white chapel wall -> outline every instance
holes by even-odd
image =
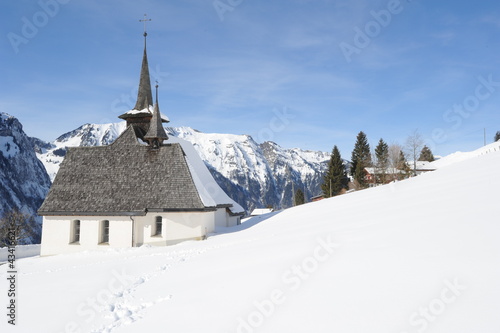
[[[209,233],[213,232],[215,228],[215,212],[173,212],[161,213],[149,212],[146,216],[136,217],[134,219],[136,224],[135,231],[136,247],[145,244],[160,246],[163,245],[172,245],[187,240],[201,240]],[[162,231],[161,235],[155,235],[156,231],[155,226],[156,216],[161,216],[163,223]]]
[[[97,217],[81,216],[44,216],[43,221],[41,255],[49,255],[80,252],[87,250],[99,250],[109,248],[126,248],[146,244],[158,246],[172,245],[187,240],[200,240],[205,238],[207,234],[214,232],[216,220],[223,221],[223,226],[227,226],[230,217],[223,208],[212,212],[179,212],[157,213],[151,212],[144,216],[135,216],[131,218],[127,216],[101,216]],[[109,243],[102,244],[102,223],[105,219],[109,221]],[[80,221],[80,236],[78,242],[74,242],[74,230],[73,223],[76,219]],[[156,235],[155,224],[156,216],[161,216],[163,222],[161,235]],[[132,245],[132,236],[135,240]],[[132,225],[134,225],[134,230],[132,233]]]
[[[43,221],[41,248],[41,255],[49,255],[79,252],[87,250],[97,250],[109,248],[124,248],[132,246],[132,222],[128,217],[104,216],[97,217],[75,216],[44,216]],[[109,220],[109,242],[105,244],[101,243],[101,221]],[[80,237],[79,242],[75,243],[73,238],[72,221],[80,220]]]

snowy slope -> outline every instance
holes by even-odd
[[[292,200],[292,181],[295,189],[302,189],[308,198],[319,193],[323,175],[329,158],[329,153],[307,151],[296,149],[285,149],[274,143],[270,142],[258,144],[249,135],[240,135],[209,133],[203,133],[188,127],[170,127],[166,130],[171,137],[177,137],[191,142],[217,182],[231,198],[242,204],[247,211],[251,211],[254,207],[271,205],[276,207],[291,206]],[[86,124],[75,130],[63,135],[53,142],[38,145],[38,157],[44,164],[51,178],[53,180],[66,152],[66,147],[79,146],[93,146],[111,144],[125,128],[125,122],[105,124]]]
[[[492,143],[471,152],[461,152],[459,151],[446,156],[428,164],[427,166],[431,168],[439,168],[443,167],[459,162],[475,157],[482,155],[500,151],[500,141]]]
[[[498,174],[500,153],[494,152],[466,160],[415,178],[288,209],[256,224],[248,221],[224,234],[214,235],[205,241],[189,242],[165,248],[144,247],[119,251],[94,252],[19,260],[19,323],[15,328],[8,326],[5,319],[0,322],[1,332],[63,332],[67,331],[128,333],[135,332],[288,332],[397,333],[430,332],[449,333],[500,333],[500,289],[497,284],[500,279],[500,222],[496,193],[500,185]],[[0,290],[6,290],[6,267],[0,265]],[[7,304],[6,293],[0,293],[0,304]]]

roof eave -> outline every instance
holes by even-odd
[[[38,211],[38,215],[43,216],[144,216],[148,213],[145,211],[140,211],[124,212],[126,211],[118,212],[78,212],[56,211],[48,211],[46,212]]]
[[[83,212],[51,211],[38,211],[38,216],[145,216],[149,212],[208,212],[215,211],[218,209],[215,207],[205,207],[201,208],[155,208],[147,209],[143,211],[133,211],[129,212],[125,211],[113,212]]]
[[[216,211],[216,207],[205,207],[203,208],[149,208],[148,207],[147,212],[205,212]]]

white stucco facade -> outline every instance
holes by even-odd
[[[110,248],[127,248],[147,244],[157,246],[163,246],[172,245],[187,240],[203,240],[207,234],[214,232],[216,221],[216,217],[221,218],[220,211],[209,211],[207,212],[165,212],[159,213],[151,212],[143,216],[44,216],[41,247],[41,255],[50,255],[79,252],[87,250],[100,250]],[[157,219],[161,217],[161,232],[157,230]],[[223,224],[228,222],[229,217],[223,219]],[[108,231],[103,230],[109,225]],[[228,214],[224,210],[224,216]]]
[[[114,217],[110,216],[104,217],[72,216],[44,216],[43,221],[41,248],[41,255],[52,255],[56,254],[80,252],[86,250],[96,250],[110,248],[110,247],[117,248],[132,247],[132,221],[127,217]],[[109,242],[103,243],[101,238],[102,234],[101,230],[102,224],[105,220],[109,221]],[[74,226],[76,221],[80,221],[80,235],[78,240],[75,239],[75,228]]]
[[[157,246],[161,246],[172,245],[187,240],[200,240],[205,238],[207,234],[213,232],[215,228],[215,211],[208,212],[199,212],[149,213],[145,216],[141,216],[133,217],[135,226],[134,231],[134,246],[139,246],[146,244]],[[161,234],[158,234],[155,226],[157,216],[162,218],[162,229]]]
[[[239,215],[235,215],[231,214],[229,209],[227,208],[217,208],[217,210],[215,213],[215,226],[218,227],[230,227],[238,225],[241,223],[241,216]]]

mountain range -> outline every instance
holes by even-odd
[[[203,133],[189,127],[166,127],[168,135],[178,137],[191,142],[219,185],[225,190],[228,195],[243,206],[249,214],[255,207],[267,207],[282,208],[292,206],[294,192],[300,189],[305,193],[305,197],[309,198],[321,192],[320,186],[330,155],[325,152],[303,150],[298,148],[286,149],[273,142],[269,141],[259,144],[250,135],[241,135],[210,133]],[[65,133],[52,142],[46,142],[36,139],[32,139],[37,157],[44,165],[51,180],[53,180],[66,153],[67,147],[82,146],[97,146],[110,144],[125,130],[125,122],[102,124],[86,124],[72,131]]]

